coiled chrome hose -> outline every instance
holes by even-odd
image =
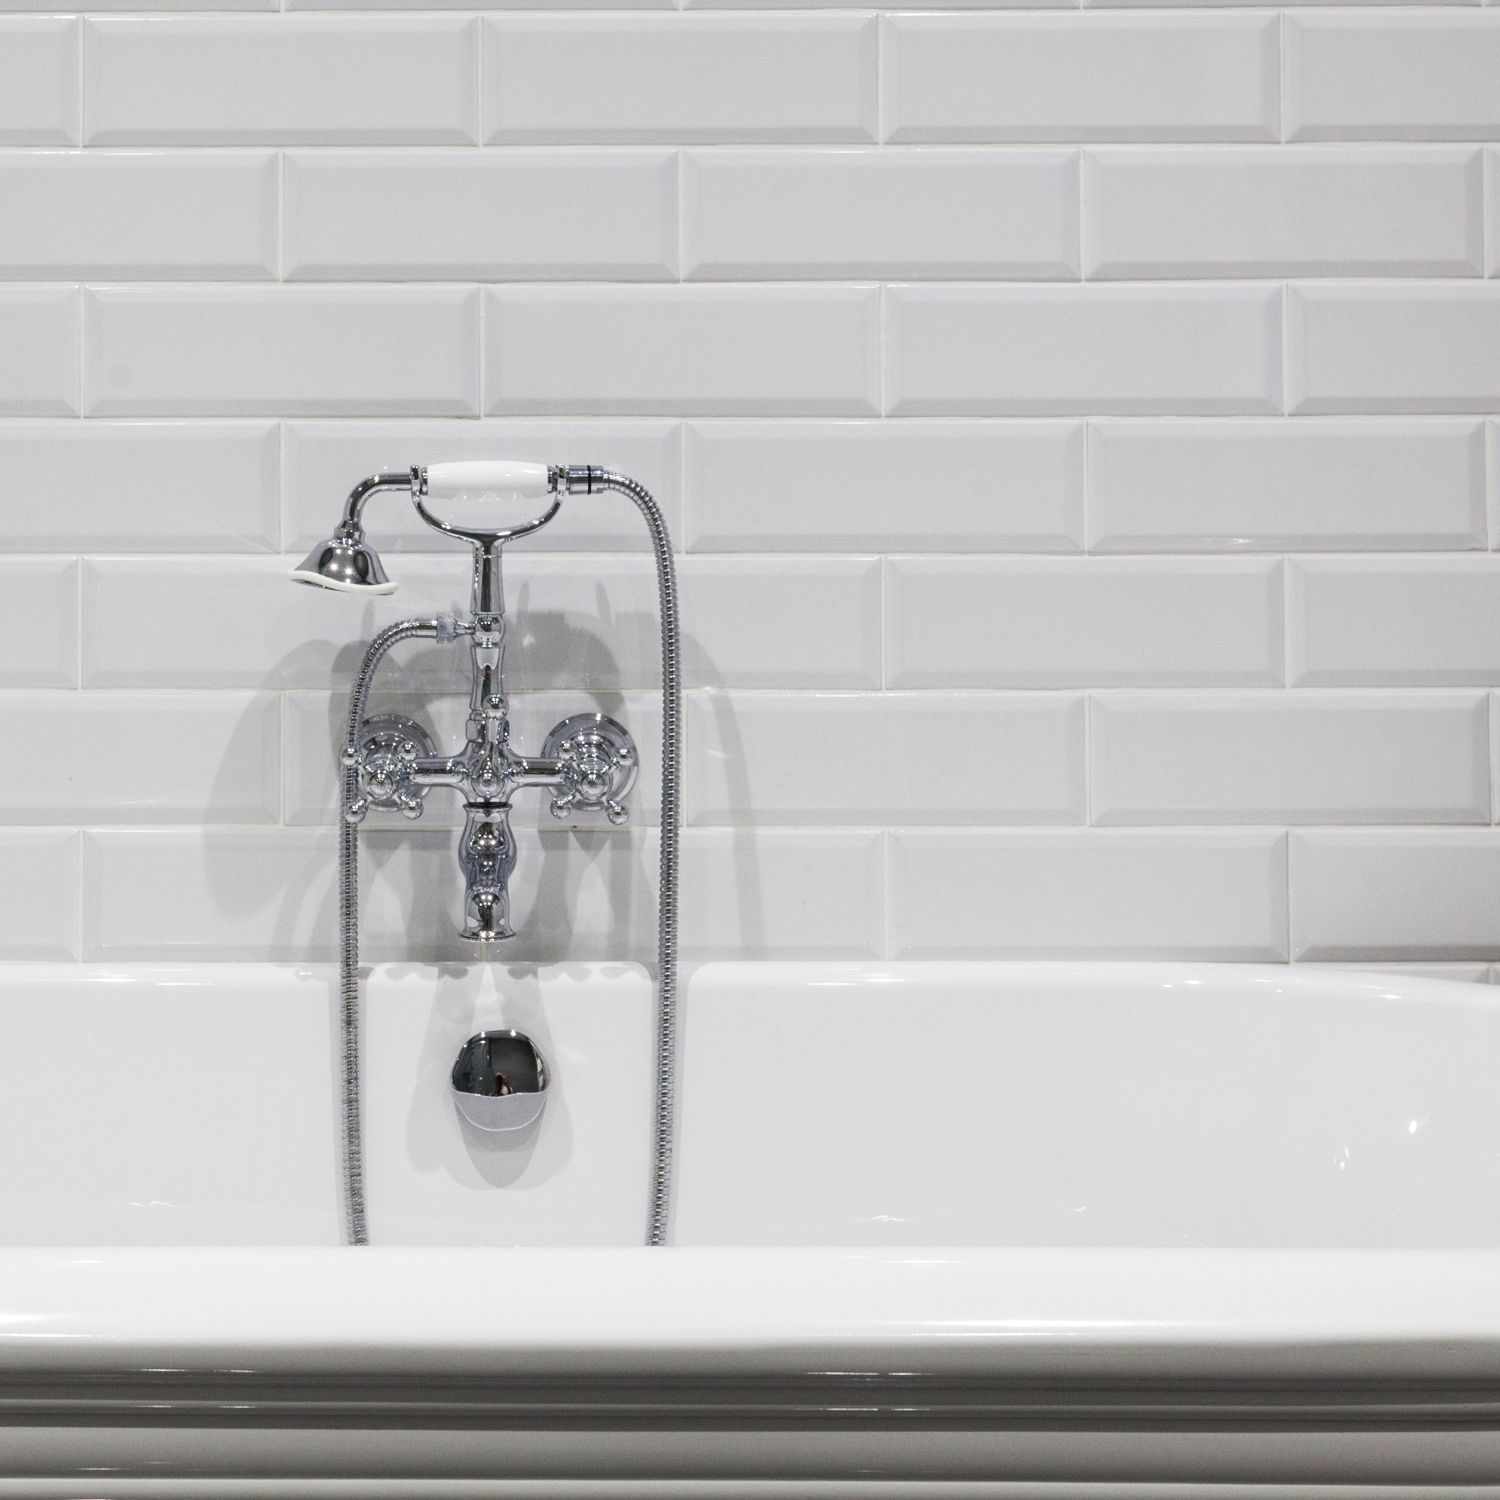
[[[368,646],[351,688],[341,759],[343,773],[340,808],[338,870],[342,1100],[342,1172],[347,1243],[358,1246],[368,1245],[363,1168],[358,966],[359,962],[357,820],[350,813],[359,791],[358,757],[360,732],[370,685],[381,660],[393,645],[412,636],[437,637],[439,621],[417,619],[394,624],[381,631]]]
[[[655,558],[658,585],[662,666],[662,774],[659,870],[656,1085],[651,1192],[646,1244],[656,1246],[665,1244],[670,1216],[675,1123],[676,1019],[680,797],[681,670],[677,581],[671,544],[661,512],[650,493],[632,478],[607,470],[592,470],[590,489],[611,489],[633,500],[648,526]]]

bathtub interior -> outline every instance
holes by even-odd
[[[1483,1061],[1500,1051],[1500,1007],[1487,987],[1375,975],[1313,975],[1277,967],[1135,964],[710,964],[688,975],[683,1000],[674,1245],[1471,1248],[1500,1246],[1500,1100]],[[224,965],[151,967],[13,966],[0,987],[7,1245],[338,1245],[334,978],[325,966]],[[641,1243],[649,1166],[654,1002],[649,974],[634,965],[381,965],[366,984],[365,1122],[372,1239],[383,1246],[632,1246]],[[502,1025],[526,1031],[547,1057],[552,1079],[542,1119],[524,1131],[489,1136],[461,1120],[447,1078],[459,1045],[474,1031]]]

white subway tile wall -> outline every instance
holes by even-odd
[[[0,18],[0,145],[38,147],[78,144],[80,137],[80,20],[62,17],[21,18],[10,16]]]
[[[679,550],[687,680],[683,948],[692,957],[1144,956],[1362,964],[1493,980],[1500,929],[1500,5],[946,0],[887,7],[844,0],[97,0],[76,16],[36,0],[0,1],[0,959],[331,958],[335,737],[360,645],[387,621],[463,607],[468,561],[383,495],[366,518],[401,592],[374,602],[292,588],[284,578],[368,472],[480,455],[604,464],[638,476],[660,498]],[[645,761],[631,828],[560,829],[536,797],[517,813],[516,958],[650,959],[655,935],[656,586],[638,515],[619,497],[578,497],[506,559],[515,736],[528,749],[568,711],[603,710],[632,724]],[[460,959],[453,800],[432,793],[423,825],[374,816],[365,828],[368,955]],[[452,739],[464,718],[462,658],[424,642],[385,666],[375,706],[416,713]]]

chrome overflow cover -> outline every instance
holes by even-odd
[[[459,1112],[476,1128],[487,1131],[518,1130],[534,1122],[542,1112],[549,1080],[545,1061],[530,1039],[518,1031],[506,1029],[480,1032],[465,1041],[452,1068],[451,1079]]]

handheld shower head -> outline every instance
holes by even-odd
[[[338,591],[388,594],[395,590],[396,584],[389,579],[378,554],[358,530],[347,530],[342,526],[331,538],[316,545],[304,561],[288,575],[296,581]]]
[[[347,499],[343,517],[332,538],[318,544],[289,576],[295,581],[346,592],[389,593],[396,590],[374,548],[366,541],[360,520],[366,500],[379,491],[402,491],[409,495],[420,518],[438,532],[472,544],[476,553],[475,609],[498,588],[499,550],[503,544],[537,529],[555,517],[566,494],[592,491],[593,469],[555,467],[537,463],[500,460],[450,462],[373,474],[354,488]],[[525,518],[506,523],[459,525],[431,513],[429,500],[480,502],[481,508],[521,508]]]

